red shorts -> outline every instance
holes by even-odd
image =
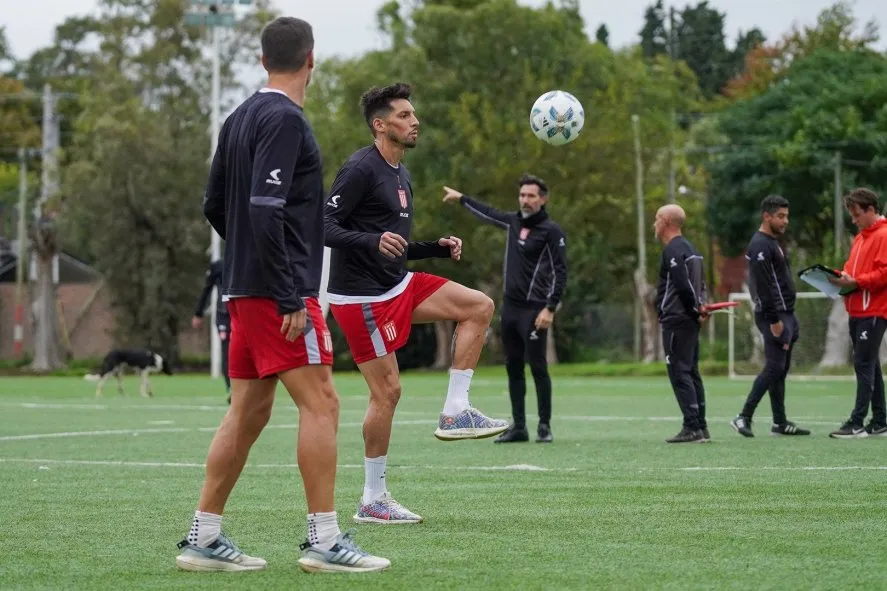
[[[413,310],[450,280],[426,273],[414,272],[405,290],[396,296],[382,302],[343,304],[330,304],[330,310],[340,327],[346,339],[355,362],[359,364],[390,354],[404,346],[407,342],[411,331]]]
[[[239,297],[230,299],[227,303],[231,318],[231,328],[229,350],[229,377],[235,379],[259,379],[275,375],[280,372],[308,365],[333,365],[332,340],[317,298],[305,299],[307,314],[305,330],[295,341],[289,342],[280,331],[282,319],[277,310],[276,302],[268,298]]]

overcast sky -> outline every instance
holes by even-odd
[[[332,54],[353,55],[380,46],[380,37],[375,31],[375,12],[385,0],[274,0],[275,6],[284,14],[306,19],[314,26],[317,57],[321,59]],[[35,50],[51,43],[55,26],[69,16],[95,12],[99,0],[0,0],[0,25],[4,25],[14,55],[20,58],[27,57]],[[791,27],[792,23],[811,24],[822,9],[832,4],[831,0],[710,0],[709,4],[726,14],[726,30],[731,43],[738,31],[758,26],[769,39],[776,38]],[[612,47],[637,42],[644,9],[653,0],[580,0],[581,11],[590,36],[601,22],[608,26]],[[874,17],[882,27],[887,26],[887,0],[854,0],[855,13],[862,22]],[[666,0],[666,4],[680,7],[695,2]],[[520,0],[523,4],[540,6],[546,0]],[[887,42],[881,40],[880,46],[887,49]]]

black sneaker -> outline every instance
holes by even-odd
[[[730,426],[741,435],[749,438],[754,437],[754,435],[751,428],[752,424],[751,418],[746,417],[739,415],[730,421]]]
[[[831,438],[845,439],[864,438],[869,436],[869,434],[864,427],[846,422],[838,429],[830,433]]]
[[[702,436],[701,442],[706,443],[711,442],[711,437],[707,427],[701,429],[700,432]]]
[[[871,436],[887,436],[887,425],[883,424],[875,423],[874,421],[870,421],[865,427],[865,431]]]
[[[690,429],[685,427],[678,434],[671,438],[666,439],[666,443],[674,443],[697,442],[703,442],[703,435],[702,431]]]
[[[780,424],[773,424],[771,430],[771,435],[784,436],[804,436],[812,434],[809,430],[797,427],[794,423],[787,421],[786,423]]]
[[[529,440],[529,435],[526,427],[512,425],[494,440],[495,443],[528,442]]]
[[[545,423],[540,423],[537,430],[537,434],[536,443],[548,443],[553,442],[553,436],[549,425]]]

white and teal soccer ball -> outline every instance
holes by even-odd
[[[536,137],[545,142],[552,145],[562,145],[575,141],[584,126],[585,115],[583,106],[572,94],[559,90],[552,90],[542,95],[536,100],[531,109],[530,120],[531,129]]]

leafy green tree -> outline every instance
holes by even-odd
[[[158,348],[176,359],[180,319],[188,317],[204,271],[207,229],[201,210],[209,149],[208,125],[209,67],[204,54],[201,31],[184,25],[183,4],[177,0],[147,1],[103,0],[101,13],[88,26],[100,42],[93,54],[71,56],[90,63],[91,75],[82,79],[78,90],[78,116],[64,169],[62,197],[56,205],[65,240],[105,274],[117,314],[118,340]],[[240,26],[248,31],[236,45],[227,45],[222,88],[233,88],[231,75],[238,59],[247,54],[256,55],[261,17],[253,16]]]
[[[884,139],[887,135],[887,60],[873,52],[820,50],[805,59],[794,62],[787,72],[783,83],[774,85],[757,97],[736,103],[719,115],[720,127],[732,148],[712,164],[712,206],[709,217],[727,255],[741,254],[749,234],[757,224],[757,203],[769,193],[780,193],[792,202],[791,236],[801,247],[821,252],[824,238],[831,235],[833,224],[832,210],[835,152],[849,165],[844,182],[848,185],[863,184],[880,189],[887,187]]]
[[[606,47],[609,47],[609,32],[606,24],[601,24],[598,28],[595,33],[595,38],[598,43],[600,43]]]

